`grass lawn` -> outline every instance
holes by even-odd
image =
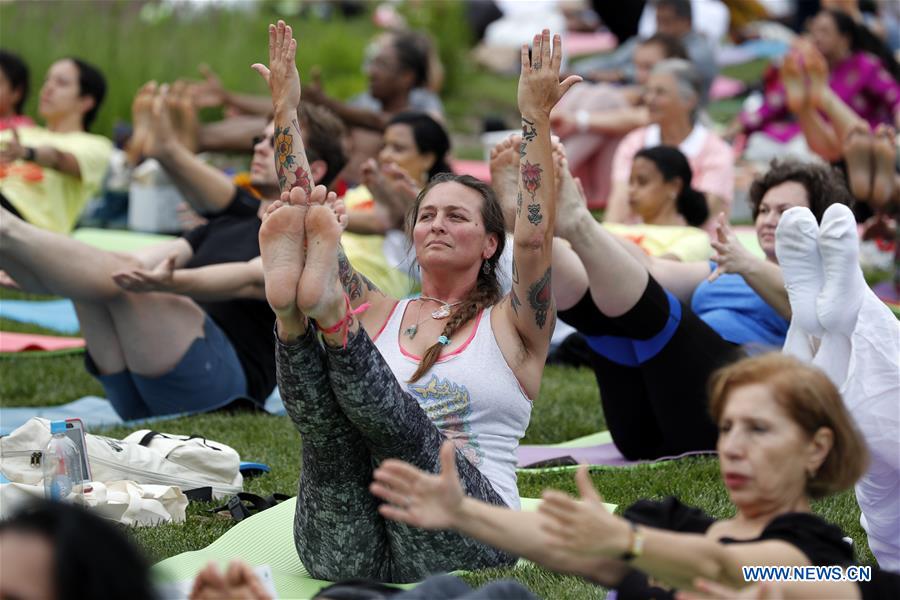
[[[158,424],[162,431],[181,434],[198,434],[232,445],[244,459],[264,462],[273,469],[268,475],[245,482],[245,490],[265,496],[274,492],[296,493],[303,444],[288,418],[246,413],[190,416]],[[641,498],[659,498],[671,494],[720,518],[734,514],[718,474],[718,461],[713,458],[692,458],[651,466],[594,470],[591,476],[606,500],[624,507]],[[605,429],[597,387],[590,370],[547,366],[539,399],[535,404],[525,443],[555,443]],[[3,407],[56,405],[90,394],[102,395],[102,389],[83,369],[81,355],[41,358],[0,358],[0,420]],[[231,520],[205,513],[212,504],[190,503],[186,523],[128,530],[137,542],[154,561],[208,545],[234,524]],[[563,576],[532,566],[518,569],[495,569],[465,575],[473,585],[500,578],[515,577],[543,598],[603,598],[606,592],[575,577]],[[875,564],[859,522],[859,509],[851,491],[814,504],[814,511],[840,526],[855,541],[858,558],[866,564]],[[518,478],[521,496],[536,497],[548,486],[575,493],[574,482],[570,473],[524,474]],[[41,331],[37,328],[2,320],[0,330]],[[131,430],[113,427],[103,434],[124,438]],[[14,292],[1,291],[0,298],[28,297]]]

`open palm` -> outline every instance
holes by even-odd
[[[445,441],[440,451],[441,473],[437,475],[427,473],[405,462],[398,460],[386,460],[374,473],[374,481],[370,489],[372,493],[387,502],[379,508],[381,514],[387,518],[425,529],[448,529],[453,527],[460,512],[464,496],[455,464],[456,452],[453,442]]]

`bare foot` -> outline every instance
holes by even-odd
[[[307,252],[306,263],[301,276],[297,301],[300,311],[316,321],[323,327],[332,327],[346,317],[347,307],[344,293],[338,277],[338,250],[342,229],[338,216],[328,204],[316,204],[310,206],[306,219]],[[338,336],[333,339],[343,339],[343,330],[333,334],[326,334],[326,339],[331,335]]]
[[[133,132],[126,149],[127,160],[132,165],[137,165],[144,153],[144,145],[150,129],[151,113],[154,98],[157,88],[157,84],[154,80],[144,84],[138,91],[132,103],[132,110]]]
[[[851,192],[857,200],[867,202],[871,199],[872,188],[873,170],[872,141],[867,124],[859,120],[848,132],[844,145],[844,156],[846,161],[849,186]]]
[[[785,57],[783,65],[781,69],[781,79],[786,91],[786,99],[787,105],[790,111],[795,114],[802,111],[807,107],[809,100],[803,73],[801,67],[799,54],[794,51],[790,51]]]
[[[168,84],[162,84],[153,99],[150,113],[149,122],[143,146],[143,153],[146,157],[158,159],[169,151],[170,146],[178,141],[171,119],[169,111],[169,96],[170,92]]]
[[[557,217],[555,223],[555,235],[567,239],[577,226],[586,219],[594,220],[587,207],[587,201],[579,181],[574,178],[569,170],[567,160],[563,157],[558,167],[560,181],[557,202]]]
[[[896,133],[892,126],[881,124],[875,129],[872,150],[874,163],[872,193],[872,208],[877,209],[883,208],[890,202],[894,195],[895,165],[897,156]]]
[[[180,138],[183,144],[192,152],[197,152],[197,140],[199,128],[199,122],[190,83],[180,80],[175,84],[182,83],[180,89],[174,99],[176,109],[179,115],[182,127]]]
[[[513,135],[495,145],[491,151],[489,164],[491,176],[491,184],[503,208],[504,215],[507,222],[507,227],[511,230],[514,226],[517,208],[522,203],[517,200],[518,190],[518,173],[519,169],[521,136]]]
[[[184,144],[185,140],[184,133],[184,124],[180,107],[180,98],[185,93],[186,83],[182,80],[178,80],[171,84],[165,98],[166,105],[168,110],[173,129],[180,143]]]
[[[827,63],[824,57],[813,44],[806,44],[802,48],[804,65],[809,81],[809,86],[808,93],[811,106],[817,108],[823,108],[826,93],[829,88],[828,83],[828,68]]]
[[[281,199],[272,203],[264,214],[259,234],[259,243],[264,272],[266,297],[274,313],[281,318],[296,316],[297,310],[298,287],[305,263],[305,225],[308,209],[305,193],[299,188],[295,188],[290,194],[284,192]]]

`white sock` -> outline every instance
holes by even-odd
[[[819,227],[811,211],[804,207],[793,207],[783,213],[776,229],[776,239],[775,250],[783,275],[792,311],[792,325],[813,336],[822,337],[824,330],[817,317],[816,303],[824,282],[824,273],[818,245]]]
[[[849,338],[840,333],[826,332],[821,341],[820,346],[813,359],[812,363],[823,371],[840,391],[847,379],[851,350],[851,342]]]
[[[819,251],[821,255],[825,279],[816,304],[816,312],[820,323],[827,331],[842,334],[848,338],[852,335],[867,287],[859,263],[859,242],[856,221],[849,207],[842,204],[833,204],[827,208],[822,218],[819,235]]]
[[[796,321],[792,319],[788,329],[782,351],[784,353],[795,357],[805,362],[810,363],[814,362],[815,351],[812,338],[797,325]]]

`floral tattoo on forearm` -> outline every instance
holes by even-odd
[[[299,139],[300,125],[295,117],[289,126],[282,128],[276,125],[274,134],[275,158],[278,179],[280,188],[282,192],[298,187],[302,189],[309,195],[312,191],[312,182],[308,163],[303,148],[302,139],[299,140],[299,144],[295,144],[295,134]],[[295,145],[300,147],[295,149]]]
[[[540,224],[543,218],[541,211],[541,204],[536,201],[536,194],[541,184],[543,170],[539,164],[534,164],[526,160],[520,168],[522,184],[526,192],[530,195],[532,202],[528,206],[528,220],[532,225],[536,225]],[[518,206],[520,212],[521,206]]]
[[[548,314],[551,309],[552,300],[551,285],[551,268],[548,267],[544,275],[529,288],[528,293],[528,299],[529,305],[535,313],[535,324],[542,330],[547,321]]]

